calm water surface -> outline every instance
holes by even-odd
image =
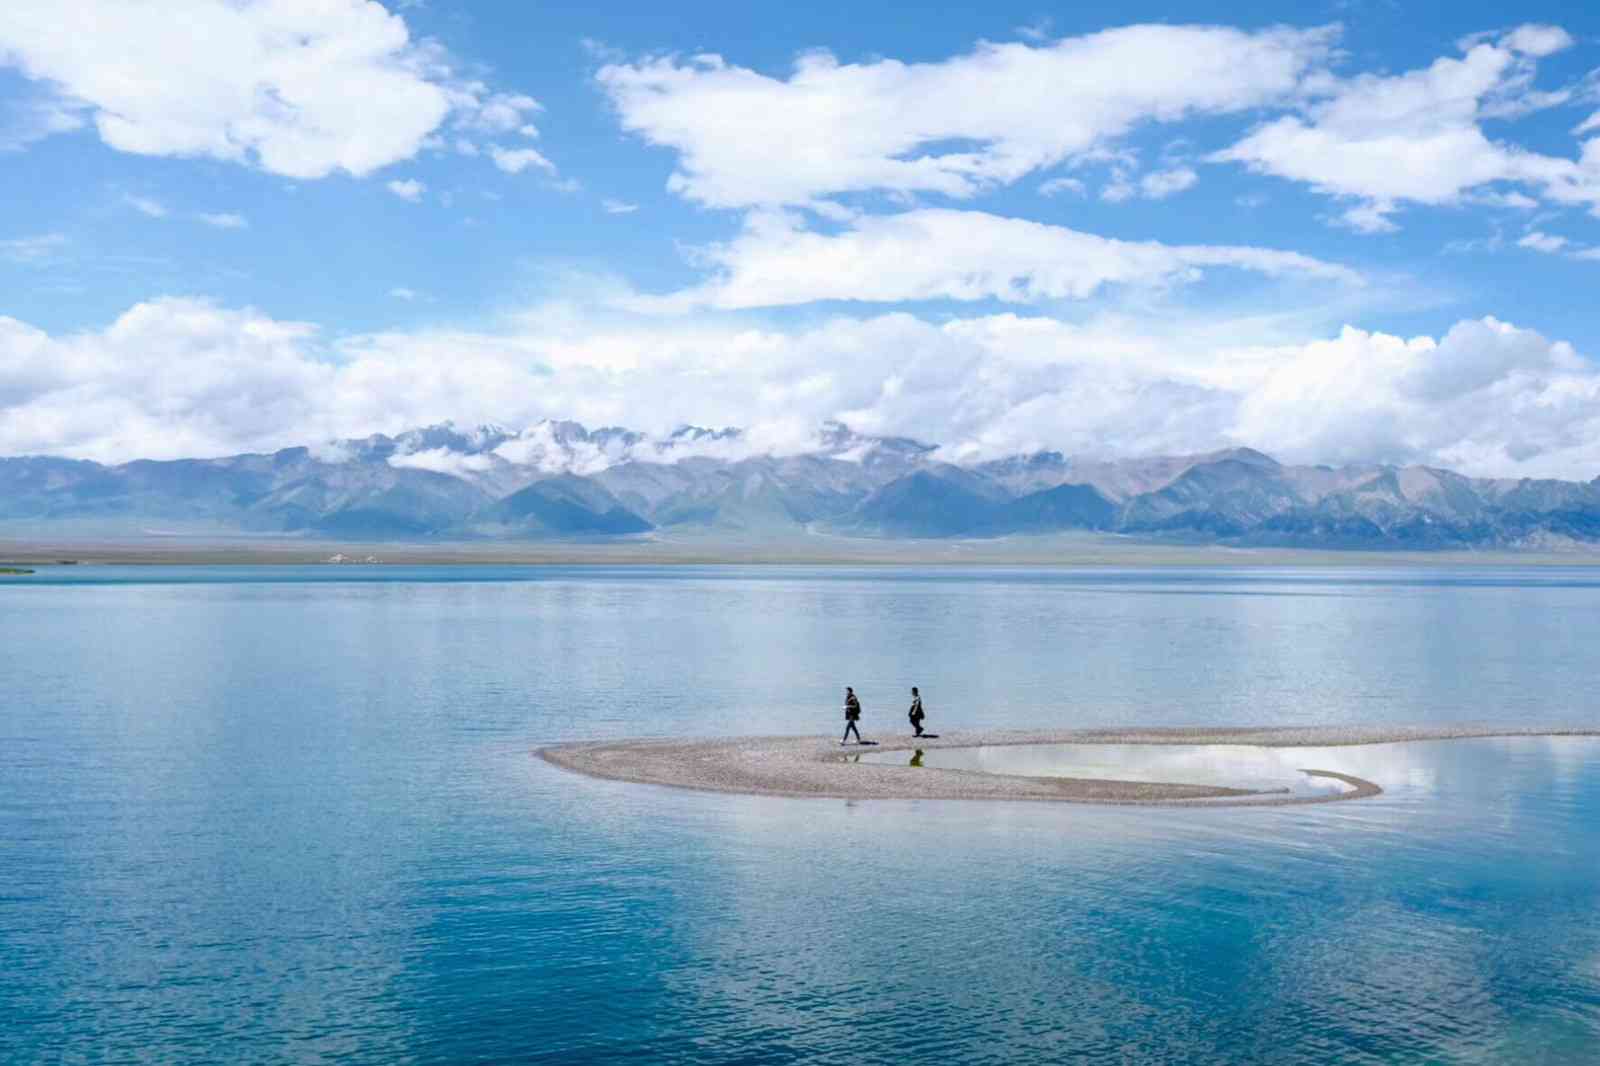
[[[1060,744],[982,746],[887,752],[868,752],[846,757],[857,762],[1032,777],[1058,777],[1190,784],[1250,789],[1269,794],[1289,793],[1298,796],[1327,796],[1356,791],[1354,785],[1310,771],[1328,771],[1356,776],[1376,760],[1387,770],[1392,770],[1395,757],[1410,755],[1412,745],[1315,748],[1283,748],[1233,745]]]
[[[529,757],[539,743],[584,737],[833,731],[845,682],[863,696],[866,732],[904,731],[905,689],[922,686],[932,729],[1130,724],[1585,723],[1598,721],[1600,577],[1587,570],[1079,571],[747,568],[75,568],[0,581],[0,1061],[711,1062],[1014,1060],[1285,1062],[1595,1062],[1600,1033],[1600,740],[1478,740],[1342,749],[1336,766],[1385,785],[1381,798],[1308,808],[1161,811],[1020,804],[806,801],[688,793],[574,777]]]

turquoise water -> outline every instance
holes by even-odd
[[[865,732],[904,732],[905,689],[922,686],[932,729],[1128,724],[1537,723],[1595,721],[1600,583],[1585,570],[1170,572],[868,569],[75,569],[0,580],[0,960],[0,1061],[711,1062],[1014,1060],[1285,1062],[1593,1062],[1600,1018],[1600,741],[1549,738],[1386,745],[1352,755],[1387,792],[1372,800],[1300,808],[1162,811],[1013,804],[791,800],[690,793],[575,777],[529,756],[540,742],[583,737],[833,731],[843,683],[863,695]]]

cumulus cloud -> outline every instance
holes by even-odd
[[[1483,473],[1533,473],[1586,479],[1600,471],[1600,449],[1594,444],[1600,425],[1600,372],[1563,342],[1552,343],[1535,332],[1489,318],[1458,323],[1441,338],[1401,338],[1347,327],[1338,338],[1283,352],[1263,379],[1243,397],[1234,431],[1242,439],[1259,435],[1290,456],[1318,456],[1327,461],[1363,461],[1376,458],[1430,463]]]
[[[398,453],[389,457],[387,462],[391,467],[418,469],[460,477],[469,478],[473,475],[485,472],[493,468],[494,462],[490,456],[481,454],[471,455],[452,451],[448,448],[441,447],[433,449],[424,449],[407,453]]]
[[[836,194],[870,191],[967,197],[1095,149],[1148,122],[1171,122],[1192,116],[1233,113],[1287,100],[1328,56],[1334,31],[1275,28],[1251,33],[1225,27],[1138,25],[1042,44],[984,43],[971,53],[936,62],[906,63],[891,58],[844,65],[824,51],[805,54],[787,79],[768,76],[708,54],[607,64],[596,75],[627,130],[679,154],[668,188],[696,202],[721,207],[810,204]]]
[[[1568,47],[1574,42],[1561,28],[1528,24],[1496,40],[1468,39],[1464,56],[1440,58],[1427,67],[1392,76],[1362,75],[1346,80],[1327,79],[1303,114],[1280,117],[1261,125],[1237,143],[1210,156],[1213,162],[1239,162],[1258,172],[1305,183],[1329,195],[1353,201],[1335,220],[1364,233],[1386,232],[1396,227],[1391,217],[1406,203],[1441,205],[1462,203],[1467,193],[1497,183],[1522,183],[1561,203],[1600,205],[1600,143],[1585,143],[1577,160],[1547,156],[1488,138],[1480,124],[1483,119],[1509,117],[1567,101],[1569,93],[1538,93],[1531,88],[1537,59]]]
[[[1518,247],[1549,255],[1563,256],[1571,259],[1590,261],[1600,260],[1600,246],[1589,246],[1576,242],[1565,236],[1547,233],[1540,230],[1531,230],[1516,241]]]
[[[315,424],[320,398],[336,376],[333,369],[313,359],[314,328],[304,323],[280,322],[254,312],[226,310],[191,301],[165,300],[134,306],[104,330],[52,337],[13,319],[0,317],[0,454],[36,452],[104,456],[215,454],[283,435],[286,427]]]
[[[1575,42],[1569,33],[1559,26],[1540,24],[1524,24],[1507,35],[1504,40],[1505,46],[1515,52],[1538,58],[1548,56],[1572,47]]]
[[[1053,196],[1065,193],[1080,196],[1084,195],[1086,191],[1084,183],[1080,180],[1068,177],[1057,177],[1041,183],[1037,191],[1043,196]]]
[[[1570,243],[1567,238],[1561,236],[1548,234],[1541,231],[1531,231],[1517,241],[1517,246],[1549,254],[1555,254],[1560,252]]]
[[[1352,270],[1296,253],[1254,247],[1173,245],[1117,240],[1066,228],[981,212],[926,208],[891,215],[857,217],[841,232],[829,234],[807,230],[798,216],[787,212],[752,212],[737,239],[696,250],[694,260],[713,269],[715,276],[703,285],[668,296],[633,300],[631,306],[643,310],[679,311],[699,307],[726,309],[790,305],[826,300],[878,302],[943,299],[966,301],[992,299],[1015,303],[1087,298],[1108,285],[1158,286],[1192,279],[1207,268],[1230,268],[1277,276],[1302,275],[1356,285],[1360,279]]]
[[[1187,166],[1147,173],[1136,181],[1124,172],[1118,171],[1101,192],[1101,199],[1114,203],[1126,201],[1137,197],[1154,200],[1164,199],[1192,187],[1198,180],[1198,175]]]
[[[117,150],[141,155],[203,157],[256,165],[269,172],[297,179],[322,178],[338,170],[359,177],[414,156],[446,122],[465,133],[535,132],[527,117],[541,109],[536,100],[460,78],[439,46],[411,40],[404,18],[369,0],[242,0],[166,0],[159,8],[116,0],[9,0],[0,7],[0,66],[11,66],[49,90],[5,139],[17,145],[91,121],[103,142]]]
[[[555,165],[541,153],[531,148],[508,149],[498,145],[491,145],[488,149],[488,153],[497,168],[506,173],[519,174],[531,167],[553,175],[556,171]]]
[[[389,191],[400,199],[413,203],[419,203],[427,186],[421,181],[413,179],[405,179],[403,180],[390,180],[386,186]]]
[[[1140,183],[1141,194],[1150,199],[1163,199],[1192,187],[1198,180],[1198,175],[1191,169],[1186,166],[1162,171],[1153,172],[1142,177]]]
[[[53,453],[108,460],[224,454],[399,430],[446,420],[528,427],[547,417],[626,425],[663,437],[681,423],[751,427],[743,447],[788,452],[809,446],[820,423],[837,417],[861,432],[909,435],[948,445],[948,456],[970,460],[1047,447],[1091,456],[1193,451],[1247,443],[1294,461],[1433,463],[1483,474],[1591,477],[1600,471],[1600,371],[1567,345],[1493,318],[1463,321],[1439,337],[1402,337],[1348,328],[1334,335],[1272,342],[1251,322],[1094,318],[1080,323],[999,313],[934,323],[902,313],[776,329],[725,321],[591,317],[554,307],[539,309],[498,333],[455,331],[392,332],[328,341],[312,326],[191,301],[168,299],[137,305],[103,330],[55,336],[12,319],[0,319],[0,454]],[[419,455],[412,465],[454,463],[451,457]]]
[[[466,88],[467,94],[473,98],[456,125],[458,129],[492,135],[503,135],[514,131],[530,137],[537,137],[537,130],[528,122],[529,116],[542,112],[544,107],[536,100],[523,94],[493,92],[479,82]]]

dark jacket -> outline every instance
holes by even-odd
[[[925,716],[920,695],[914,697],[907,716],[913,721],[921,721]]]
[[[853,693],[847,697],[845,705],[845,717],[847,721],[855,721],[859,720],[861,713],[861,707],[858,699]]]

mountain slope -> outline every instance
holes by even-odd
[[[610,492],[592,480],[571,474],[563,474],[536,482],[490,506],[479,515],[475,527],[481,530],[509,533],[544,533],[554,535],[620,535],[647,532],[652,525],[623,506]]]
[[[985,537],[1082,531],[1229,543],[1351,548],[1600,547],[1600,482],[1474,477],[1423,466],[1289,466],[1245,447],[1197,455],[1107,460],[1038,452],[964,466],[943,462],[937,447],[904,438],[870,438],[830,422],[796,453],[760,454],[739,430],[686,427],[659,438],[616,426],[592,430],[573,422],[548,421],[520,430],[444,425],[304,447],[207,459],[138,460],[116,465],[44,456],[0,458],[0,535],[41,535],[70,530],[117,536],[164,532],[381,539],[619,537],[661,530],[764,537],[804,537],[810,530],[871,537]]]

